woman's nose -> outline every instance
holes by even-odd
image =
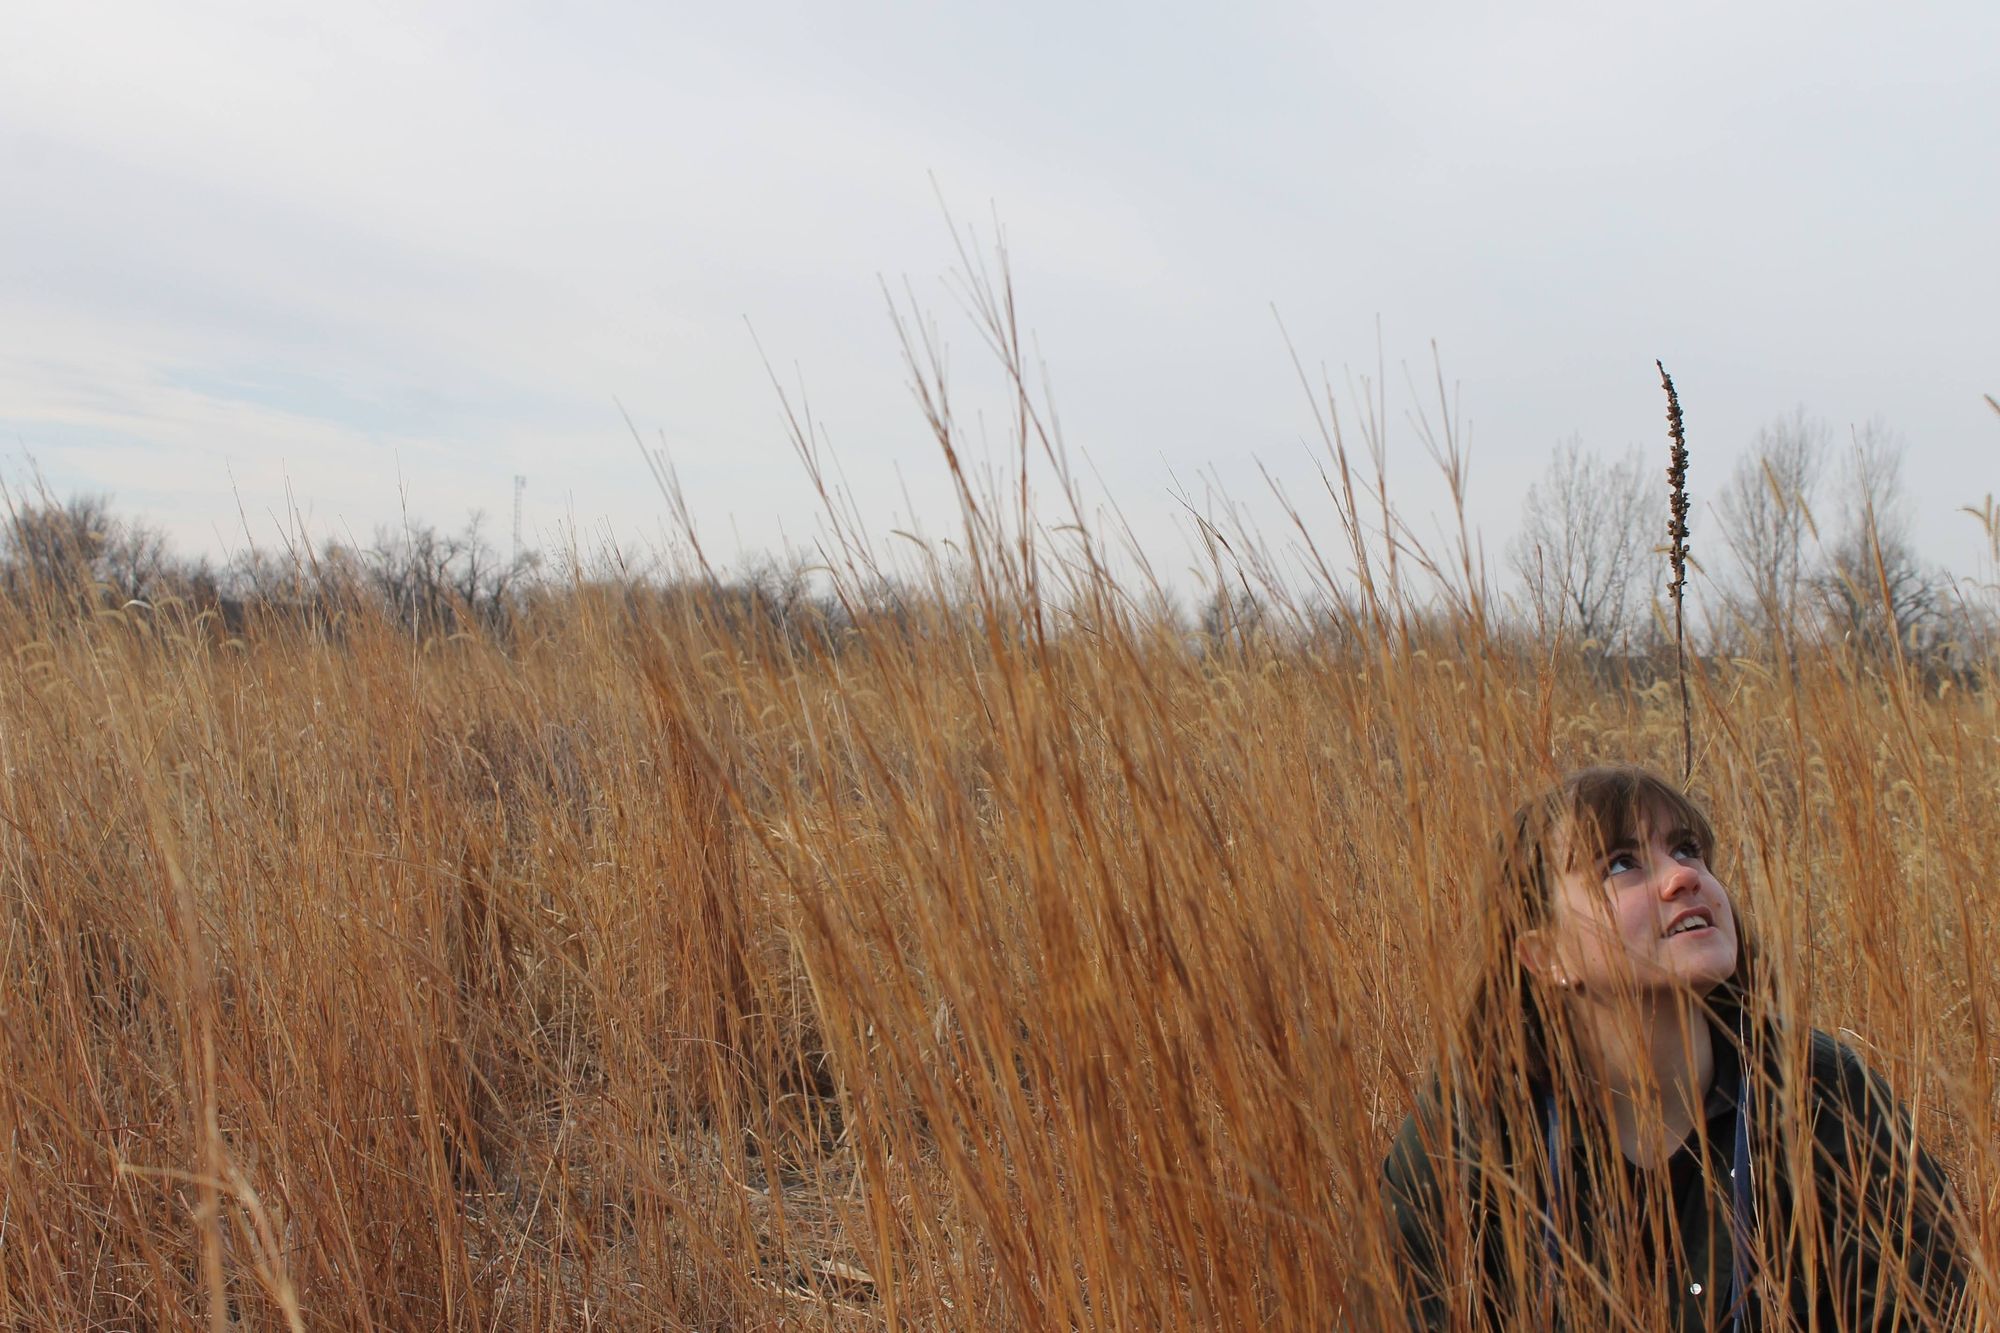
[[[1661,895],[1666,898],[1672,898],[1699,888],[1700,876],[1694,868],[1677,860],[1671,860],[1660,880]]]

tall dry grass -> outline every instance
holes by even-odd
[[[1372,1326],[1387,1269],[1375,1173],[1462,993],[1469,928],[1503,815],[1572,765],[1608,756],[1679,769],[1678,693],[1492,628],[1476,577],[1419,614],[1402,573],[1374,561],[1314,633],[1273,623],[1199,642],[1134,607],[1088,552],[1053,561],[968,484],[962,563],[921,596],[831,639],[722,613],[715,604],[581,584],[525,613],[512,638],[414,642],[364,608],[313,621],[273,619],[234,639],[162,606],[65,621],[11,607],[0,622],[0,1138],[0,1325],[22,1327],[1206,1329]],[[2000,709],[1990,672],[1939,683],[1829,647],[1800,657],[1695,662],[1695,781],[1725,838],[1717,858],[1800,1018],[1844,1030],[1917,1110],[1961,1197],[1975,1282],[1990,1304],[1999,1255]],[[1360,531],[1369,500],[1335,441],[1329,527]],[[919,384],[955,472],[955,427],[918,346]],[[1024,405],[1019,445],[1034,453],[1041,419]]]

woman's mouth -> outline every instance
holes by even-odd
[[[1715,928],[1712,919],[1706,911],[1689,912],[1665,932],[1666,937],[1712,932]]]

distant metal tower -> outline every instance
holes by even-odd
[[[526,475],[516,474],[513,479],[514,487],[511,567],[518,569],[523,549],[523,497],[527,481]]]

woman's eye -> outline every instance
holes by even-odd
[[[1700,844],[1690,839],[1679,844],[1675,849],[1675,855],[1683,859],[1694,860],[1704,860],[1704,853]]]
[[[1636,854],[1629,852],[1617,852],[1609,855],[1605,862],[1604,871],[1607,876],[1619,875],[1639,868],[1639,862]]]

